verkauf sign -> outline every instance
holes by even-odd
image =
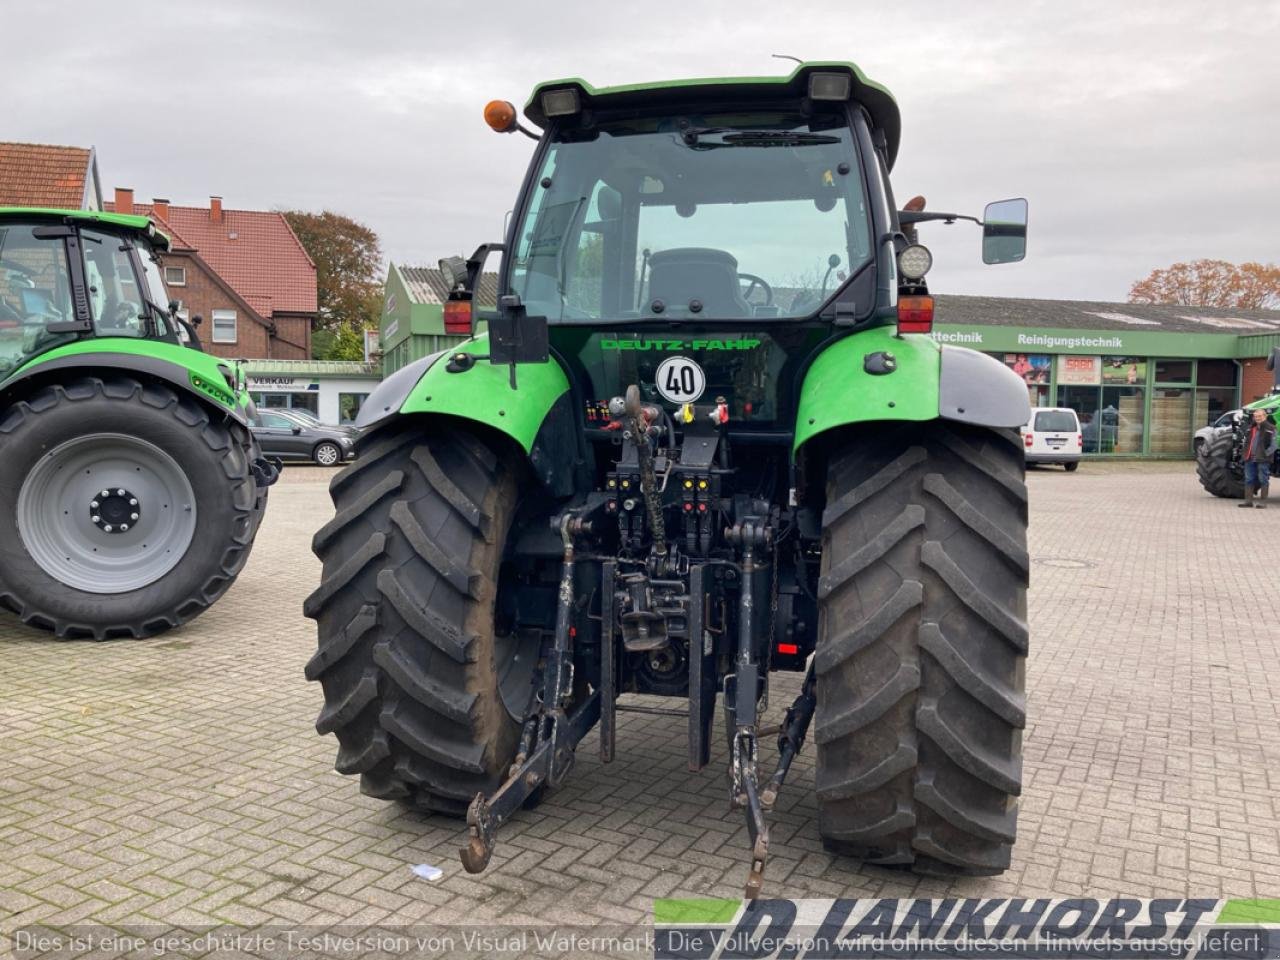
[[[319,382],[295,377],[279,376],[248,376],[247,381],[248,389],[262,391],[319,391]]]

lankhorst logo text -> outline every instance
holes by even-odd
[[[786,957],[790,960],[818,960],[829,957],[993,958],[998,957],[1041,958],[1248,958],[1258,960],[1280,956],[1280,900],[1224,900],[1212,898],[990,898],[713,901],[709,900],[658,900],[654,906],[656,958]]]

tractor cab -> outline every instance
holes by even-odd
[[[85,338],[102,337],[161,340],[176,344],[193,339],[169,310],[156,253],[168,248],[168,239],[144,217],[100,213],[0,208],[0,379],[33,358],[62,345]]]

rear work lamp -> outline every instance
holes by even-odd
[[[572,88],[566,88],[544,92],[541,96],[543,112],[547,117],[574,115],[580,111],[579,90]]]
[[[809,79],[809,98],[813,100],[834,101],[845,101],[849,99],[851,92],[852,77],[845,73],[836,73],[814,72]]]

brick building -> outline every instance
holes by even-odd
[[[0,142],[0,206],[16,206],[95,210],[102,210],[102,197],[94,149],[72,146]]]
[[[316,269],[281,212],[225,209],[221,197],[211,197],[208,207],[178,206],[158,197],[149,204],[135,203],[131,189],[116,188],[114,201],[106,204],[107,210],[150,215],[171,239],[171,250],[162,256],[164,278],[171,299],[180,302],[180,312],[189,319],[202,318],[199,333],[207,352],[223,357],[272,360],[310,360],[312,327],[317,314]]]

